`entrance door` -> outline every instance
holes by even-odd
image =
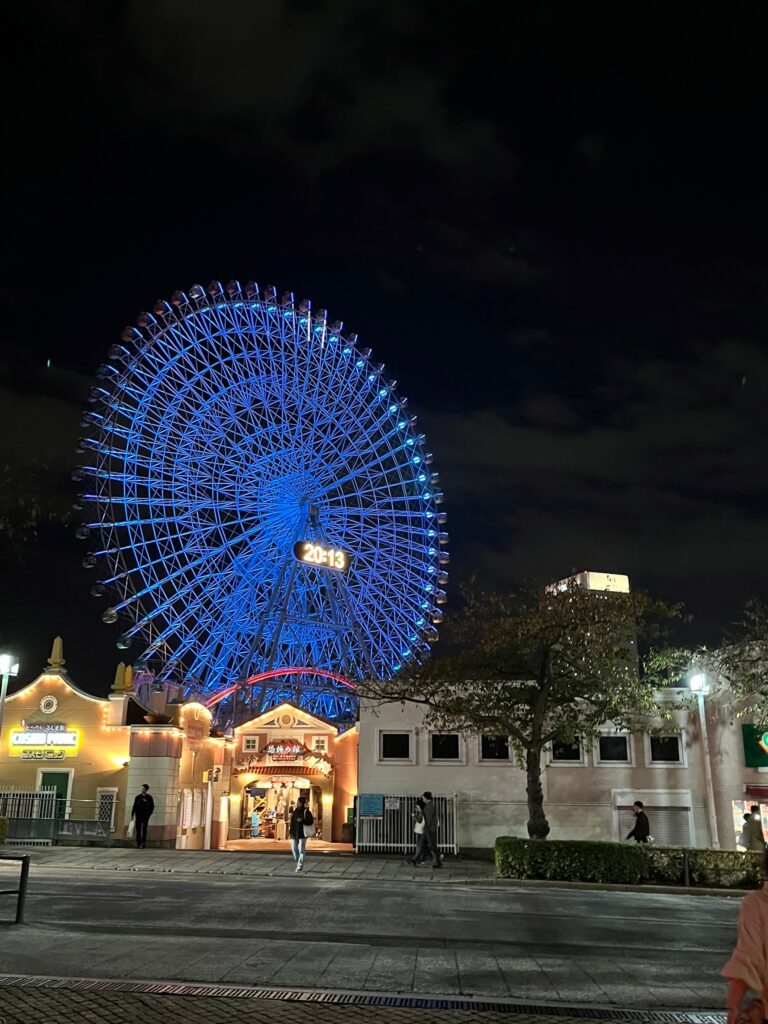
[[[70,776],[68,772],[41,771],[40,788],[54,788],[56,791],[56,818],[62,819],[66,817],[69,789]]]

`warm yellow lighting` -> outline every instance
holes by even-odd
[[[351,735],[355,735],[357,732],[357,726],[356,726],[336,736],[334,739],[335,742],[342,740]]]
[[[129,763],[127,756],[113,756],[112,760],[115,765],[119,768],[126,767]]]
[[[11,730],[8,748],[9,756],[29,760],[54,761],[69,757],[77,756],[80,746],[80,731],[76,728],[63,730],[49,729],[33,729],[19,725]]]
[[[328,806],[333,803],[333,796],[330,794],[323,794],[322,801],[323,805]]]

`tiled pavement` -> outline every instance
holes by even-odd
[[[0,983],[0,1024],[81,1024],[137,1024],[160,1018],[164,1024],[185,1024],[192,1020],[209,1024],[274,1024],[275,1020],[287,1017],[294,1024],[432,1024],[602,1024],[624,1024],[628,1021],[650,1024],[723,1024],[726,1016],[718,1013],[680,1014],[588,1008],[570,1008],[501,1004],[494,1010],[487,1000],[475,1007],[465,1004],[452,1008],[448,999],[405,1000],[406,1005],[386,1005],[387,997],[363,1004],[358,1001],[348,1003],[318,1001],[314,993],[304,1002],[300,992],[283,998],[271,998],[242,991],[236,996],[207,994],[189,989],[186,994],[169,994],[126,987],[126,991],[79,988],[52,980],[49,987],[39,988]]]
[[[35,847],[31,848],[7,847],[7,853],[29,853],[34,867],[72,871],[110,870],[207,875],[240,875],[254,877],[266,877],[293,873],[294,865],[290,853],[249,853],[230,851],[196,851],[120,848]],[[495,870],[492,862],[446,858],[441,871],[435,871],[428,865],[418,868],[409,865],[403,856],[339,855],[322,851],[313,852],[311,843],[307,855],[306,872],[331,878],[371,879],[444,883],[486,882],[494,885]]]

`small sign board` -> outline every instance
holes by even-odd
[[[360,794],[358,797],[358,814],[360,818],[383,818],[384,810],[384,796],[379,794]]]
[[[386,797],[384,807],[385,811],[400,811],[400,797]]]

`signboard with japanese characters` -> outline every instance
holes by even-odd
[[[54,761],[76,756],[79,752],[80,734],[78,729],[70,728],[65,723],[49,722],[42,724],[21,722],[19,726],[10,730],[8,750],[9,756],[27,760],[35,760]]]

